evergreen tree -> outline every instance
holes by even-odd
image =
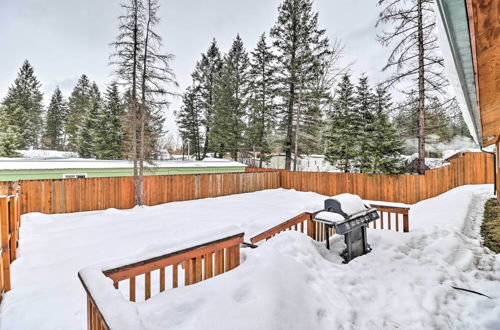
[[[451,121],[450,122],[452,131],[454,136],[463,136],[472,139],[472,137],[466,123],[465,123],[462,112],[455,98],[450,103],[450,117]]]
[[[265,154],[270,152],[270,138],[276,125],[275,94],[275,90],[276,86],[274,77],[275,73],[275,61],[274,56],[271,51],[271,47],[267,45],[265,34],[262,34],[256,47],[252,54],[252,58],[250,71],[251,75],[251,87],[253,91],[250,101],[248,126],[246,139],[249,146],[259,152],[259,167],[261,168],[265,159]]]
[[[147,153],[148,151],[148,159],[159,159],[161,152],[162,147],[161,144],[161,137],[165,135],[168,132],[165,128],[165,124],[166,118],[164,113],[165,109],[163,105],[157,104],[150,104],[148,109],[149,113],[145,115],[148,121],[145,128],[145,133],[148,144]]]
[[[19,139],[17,142],[20,149],[24,149],[28,147],[38,148],[40,138],[42,134],[42,117],[43,107],[42,103],[43,95],[40,89],[41,85],[35,75],[33,68],[29,62],[25,60],[12,86],[9,87],[7,94],[3,101],[4,113],[0,129],[6,131],[9,129],[16,131]]]
[[[97,133],[99,128],[102,108],[102,99],[97,84],[94,82],[91,87],[89,97],[90,101],[89,108],[82,118],[82,125],[79,131],[79,136],[77,140],[77,151],[81,158],[90,158],[96,155],[96,142],[95,140],[98,135]]]
[[[45,148],[57,150],[62,150],[64,146],[64,124],[67,113],[67,106],[59,87],[56,87],[53,94],[51,98],[50,104],[48,108],[44,132],[42,141]]]
[[[18,157],[19,155],[17,151],[19,148],[19,142],[20,138],[18,133],[16,131],[16,127],[10,126],[4,131],[0,132],[0,157]]]
[[[214,106],[212,128],[210,134],[214,150],[218,150],[221,155],[225,152],[230,152],[233,159],[237,159],[238,152],[242,145],[243,134],[245,130],[245,117],[247,113],[250,88],[250,63],[249,58],[242,41],[239,35],[237,35],[228,53],[224,58],[224,62],[220,78],[216,81]]]
[[[462,120],[459,109],[455,108],[457,106],[453,99],[448,105],[443,105],[437,98],[429,98],[425,110],[426,115],[425,122],[425,138],[429,139],[428,143],[435,142],[449,142],[455,135],[461,135],[470,136]],[[396,107],[397,111],[394,120],[398,127],[402,137],[409,139],[416,139],[418,135],[418,124],[419,120],[418,115],[418,98],[416,93],[409,92],[407,98]],[[430,156],[427,152],[425,156]]]
[[[204,138],[202,158],[205,158],[209,148],[212,122],[213,120],[213,111],[215,100],[215,85],[221,74],[222,64],[221,55],[216,40],[214,39],[208,49],[206,54],[202,54],[201,60],[197,62],[195,70],[192,75],[194,81],[199,90],[200,100],[203,113],[202,123],[204,127]]]
[[[198,87],[188,87],[183,96],[183,104],[180,110],[176,114],[176,119],[181,137],[184,142],[189,143],[190,149],[189,153],[193,153],[198,161],[202,158],[202,146],[203,142],[202,129],[203,129],[201,120],[202,116],[202,109],[200,105],[200,99]]]
[[[357,166],[361,173],[369,171],[370,167],[371,150],[370,146],[373,141],[374,123],[374,108],[373,110],[374,97],[371,89],[368,83],[368,78],[364,75],[359,79],[359,83],[356,87],[356,95],[355,99],[356,105],[356,110],[359,120],[354,121],[352,124],[354,130],[358,132],[359,146],[358,154],[356,158]]]
[[[80,135],[80,131],[79,131],[83,124],[83,117],[90,111],[91,103],[91,84],[86,75],[84,73],[79,79],[70,96],[68,102],[68,114],[65,125],[65,129],[67,144],[67,149],[71,151],[76,151]]]
[[[97,128],[97,133],[95,139],[95,153],[98,159],[114,159],[116,160],[124,158],[125,144],[126,134],[124,128],[125,105],[121,98],[117,82],[112,82],[107,88],[105,95],[105,99],[98,123]]]
[[[19,142],[21,139],[17,131],[17,127],[9,125],[6,120],[6,116],[7,114],[4,108],[0,105],[0,127],[2,127],[2,130],[0,130],[0,157],[18,157],[19,155],[16,150],[19,149]]]
[[[358,135],[360,132],[355,129],[359,117],[356,108],[354,87],[350,80],[349,74],[344,74],[336,92],[337,96],[331,116],[325,138],[326,146],[325,159],[333,165],[348,173],[355,164],[355,160],[359,152],[358,147]]]
[[[391,106],[390,96],[385,89],[379,87],[376,91],[374,105],[373,128],[371,135],[371,142],[369,146],[371,150],[369,154],[370,159],[369,171],[372,173],[377,173],[394,174],[401,173],[402,169],[401,155],[402,151],[402,142],[400,138],[399,133],[396,127],[389,119],[388,112]]]
[[[291,169],[292,149],[297,151],[300,140],[300,131],[304,123],[311,121],[313,115],[317,117],[317,112],[312,112],[307,108],[307,94],[314,76],[316,65],[320,65],[322,56],[330,51],[328,39],[324,36],[325,30],[318,29],[318,14],[312,12],[312,0],[284,0],[279,9],[278,21],[271,30],[271,35],[274,39],[273,45],[277,48],[279,92],[282,101],[280,126],[284,133],[285,169]]]

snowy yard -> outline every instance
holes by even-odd
[[[294,232],[286,232],[254,249],[242,249],[242,265],[234,270],[198,284],[173,290],[153,297],[145,303],[137,303],[137,316],[147,329],[330,329],[334,328],[357,329],[396,328],[412,329],[433,328],[449,329],[500,328],[500,258],[481,246],[479,230],[484,202],[491,194],[491,185],[459,187],[440,196],[413,205],[410,214],[410,233],[369,230],[368,239],[374,251],[344,266],[338,255],[343,248],[342,236],[331,237],[332,251],[327,251],[322,243],[315,242],[305,235]],[[13,290],[6,294],[0,310],[0,329],[84,329],[86,325],[85,293],[77,277],[77,272],[86,266],[141,253],[167,244],[172,248],[213,235],[235,230],[244,231],[247,240],[254,235],[304,211],[314,211],[323,207],[324,195],[279,189],[245,194],[125,210],[112,210],[56,215],[30,214],[23,216],[21,232],[21,257],[13,263]],[[475,290],[488,295],[493,299],[453,289],[452,286]]]

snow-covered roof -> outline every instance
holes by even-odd
[[[18,170],[41,169],[104,169],[127,168],[132,168],[134,164],[130,161],[124,160],[105,160],[83,159],[58,159],[44,160],[36,159],[14,158],[0,158],[0,170]],[[224,167],[246,167],[246,165],[235,161],[222,160],[216,161],[182,161],[171,160],[167,161],[155,161],[153,165],[148,165],[148,167],[160,168],[189,168]]]
[[[464,153],[483,152],[479,149],[462,148],[464,149],[452,150],[448,150],[443,152],[443,157],[447,162],[448,160],[448,159],[458,154]]]

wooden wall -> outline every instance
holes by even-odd
[[[480,112],[483,140],[483,146],[493,145],[500,135],[500,98],[499,94],[500,78],[500,1],[496,0],[466,0],[469,19],[469,28],[475,76],[477,95]]]

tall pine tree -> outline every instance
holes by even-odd
[[[271,51],[271,47],[267,45],[265,34],[262,34],[256,47],[252,53],[251,70],[250,68],[252,94],[250,99],[249,110],[249,117],[246,138],[249,147],[259,152],[259,167],[261,168],[265,159],[265,154],[270,152],[270,140],[276,125],[275,92],[276,85],[274,77],[275,73],[275,58]]]
[[[374,119],[373,110],[374,104],[374,96],[368,81],[368,77],[363,75],[359,80],[358,84],[356,87],[356,96],[355,100],[356,104],[355,108],[359,119],[352,123],[353,128],[358,134],[358,142],[359,148],[356,161],[358,169],[362,173],[370,171],[370,156],[371,150],[370,146],[372,142],[372,136],[374,129],[373,121]]]
[[[99,118],[95,140],[95,153],[98,159],[111,159],[118,160],[124,158],[126,134],[124,126],[125,112],[125,105],[122,99],[119,91],[117,82],[112,82],[107,88],[103,105]]]
[[[245,118],[247,113],[250,88],[250,63],[249,58],[242,41],[238,34],[233,42],[232,46],[228,53],[224,58],[224,62],[220,78],[216,82],[214,107],[212,127],[210,132],[213,148],[221,154],[228,152],[231,154],[232,158],[236,160],[238,153],[243,145],[243,134],[245,130]]]
[[[401,172],[402,168],[401,156],[402,150],[402,143],[396,126],[390,122],[388,113],[391,106],[390,96],[385,88],[379,87],[376,91],[374,99],[373,127],[369,146],[371,150],[369,154],[370,158],[369,172],[373,173],[396,174]]]
[[[64,146],[64,125],[65,119],[67,115],[67,105],[65,100],[59,87],[56,87],[52,96],[47,112],[44,132],[42,142],[44,147],[50,149],[59,150],[63,150]]]
[[[41,85],[34,73],[33,67],[26,59],[21,67],[17,77],[12,86],[9,87],[7,94],[3,101],[3,113],[0,129],[7,131],[9,128],[11,132],[15,131],[16,133],[11,134],[11,138],[20,138],[16,143],[20,149],[24,149],[28,147],[39,148],[42,131],[42,119],[43,107],[42,103],[43,95],[40,89]]]
[[[314,66],[319,65],[322,54],[329,53],[329,43],[325,35],[325,30],[318,28],[318,14],[312,12],[312,0],[284,0],[279,9],[278,19],[271,32],[277,52],[280,96],[283,102],[281,108],[282,112],[280,125],[284,133],[285,169],[291,169],[292,150],[297,150],[300,142],[300,132],[304,123],[310,122],[318,114],[307,107],[307,95],[311,82],[314,78]]]
[[[67,144],[67,149],[71,151],[77,151],[77,147],[80,134],[80,129],[83,124],[83,118],[90,110],[92,100],[91,97],[91,84],[87,76],[84,73],[79,79],[70,96],[68,102],[68,114],[65,125],[65,129]]]
[[[200,104],[200,99],[198,87],[188,87],[183,96],[183,104],[180,110],[176,114],[176,119],[181,137],[184,142],[188,144],[189,154],[194,154],[196,159],[199,160],[202,158],[203,139],[202,132],[203,127],[202,124],[202,108]]]
[[[196,85],[199,89],[201,106],[203,110],[203,116],[202,123],[204,127],[204,141],[203,145],[202,158],[205,158],[209,148],[210,142],[210,132],[213,120],[213,111],[215,100],[215,90],[216,82],[220,77],[222,66],[222,61],[220,52],[216,40],[214,39],[205,54],[202,54],[201,60],[197,62],[195,70],[192,75]]]
[[[17,131],[17,127],[8,125],[8,124],[5,118],[6,112],[0,104],[0,127],[3,127],[0,131],[0,157],[18,157],[19,155],[16,149],[19,149],[19,141],[21,140]]]
[[[360,132],[355,129],[359,117],[356,108],[356,103],[354,87],[350,80],[349,74],[344,74],[336,92],[337,96],[325,136],[326,146],[325,158],[330,163],[345,172],[351,171],[352,167],[356,165],[355,161],[358,154],[358,141]]]
[[[96,83],[94,82],[91,87],[90,92],[90,105],[87,111],[83,116],[82,120],[82,124],[79,130],[79,135],[77,141],[77,151],[81,158],[90,158],[96,156],[96,138],[100,123],[102,104],[102,100],[99,89]]]

